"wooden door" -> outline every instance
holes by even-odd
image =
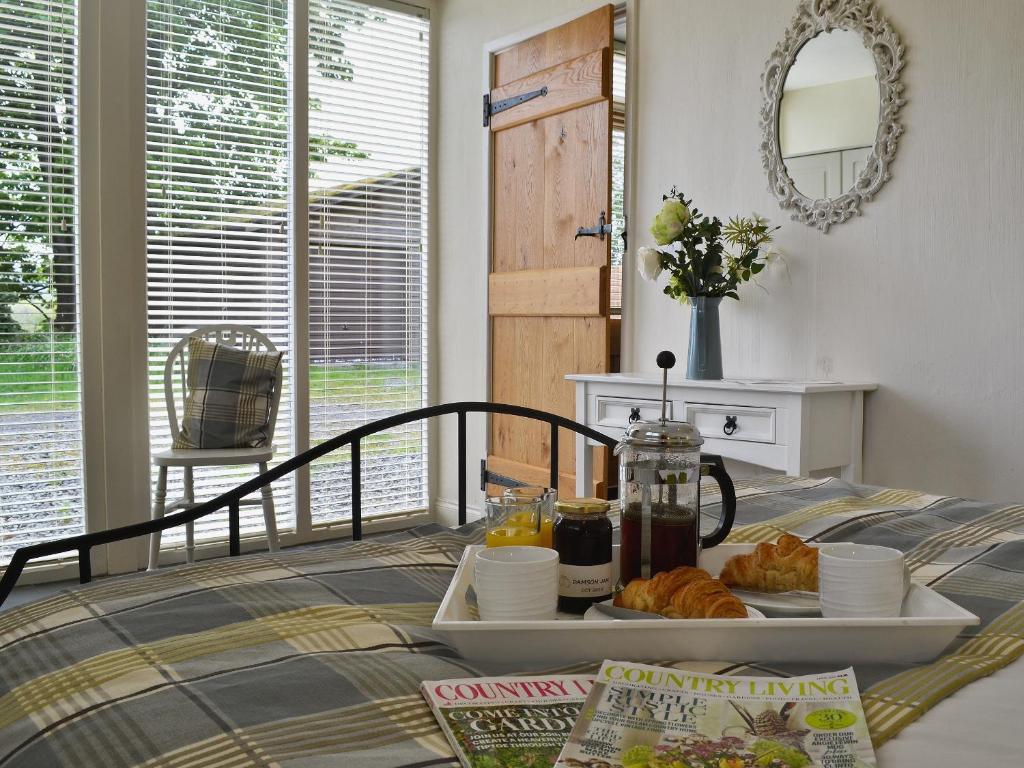
[[[611,71],[614,11],[611,4],[496,54],[490,105],[524,96],[515,105],[489,116],[492,136],[492,241],[489,286],[491,401],[537,408],[575,418],[574,388],[564,375],[610,371],[611,331],[609,313],[610,236],[576,237],[578,228],[598,225],[601,215],[611,219]],[[491,472],[532,484],[548,485],[551,449],[548,426],[515,417],[493,416],[487,465]],[[566,496],[575,496],[573,434],[562,432],[559,442],[559,492]],[[595,456],[595,495],[605,493],[608,450],[600,448]]]

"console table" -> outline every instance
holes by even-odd
[[[802,380],[707,380],[669,379],[666,418],[693,423],[705,440],[702,451],[803,477],[813,470],[840,467],[842,479],[858,483],[861,479],[864,393],[877,389],[877,384]],[[576,386],[576,420],[611,437],[620,437],[629,422],[661,418],[661,373],[618,373],[614,374],[572,374],[565,377]],[[592,486],[592,442],[577,434],[576,451],[576,474],[577,494],[585,497]]]

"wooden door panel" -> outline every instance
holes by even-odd
[[[597,223],[597,217],[601,211],[605,211],[607,219],[611,221],[610,126],[610,103],[606,101],[573,111],[574,137],[571,162],[576,169],[574,197],[576,208],[581,212],[589,212],[589,217],[585,215],[581,226],[591,226]],[[586,237],[572,240],[574,264],[580,266],[595,264],[610,264],[610,235],[603,239]]]
[[[491,103],[546,88],[546,94],[532,99],[512,109],[495,114],[490,121],[491,130],[496,132],[521,124],[603,100],[610,87],[610,48],[602,48],[567,62],[549,68],[494,89],[491,95]]]
[[[612,34],[611,30],[614,14],[611,6],[605,6],[570,22],[540,34],[497,54],[494,60],[494,86],[501,86],[561,62],[576,58],[601,47],[611,45]]]
[[[602,316],[607,314],[607,292],[604,288],[608,281],[606,266],[577,267],[493,273],[489,276],[489,315],[494,316]]]
[[[501,345],[515,344],[514,356],[506,364],[495,365],[491,388],[496,402],[509,402],[546,411],[573,416],[575,412],[575,386],[565,379],[567,361],[575,372],[594,373],[606,371],[607,351],[610,341],[606,318],[546,317],[493,317],[492,321],[495,350]],[[531,482],[525,473],[506,473],[500,469],[502,459],[535,469],[531,477],[547,472],[551,457],[550,431],[547,424],[510,416],[494,415],[492,422],[492,450],[488,458],[488,467],[495,472]],[[559,437],[560,494],[574,497],[575,442],[573,434],[564,430]],[[602,491],[606,480],[605,472],[598,470],[595,464],[595,493]],[[595,449],[604,460],[608,449]]]
[[[492,102],[548,86],[548,95],[528,101],[491,117],[493,190],[491,271],[488,302],[491,326],[491,399],[557,413],[572,418],[575,414],[575,387],[564,379],[566,374],[610,371],[609,276],[610,238],[575,237],[578,226],[594,226],[602,210],[610,218],[611,58],[612,7],[608,6],[495,56],[495,87],[490,96]],[[491,445],[487,461],[491,471],[531,483],[546,484],[550,479],[551,442],[549,425],[497,414],[491,419]],[[559,493],[574,496],[574,435],[563,431],[559,438]],[[605,449],[595,449],[596,493],[604,487]]]

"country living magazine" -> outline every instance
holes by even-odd
[[[464,768],[550,768],[561,750],[580,712],[582,704],[593,684],[593,675],[550,675],[537,677],[472,678],[422,682],[421,691]]]
[[[556,768],[812,768],[872,768],[876,762],[853,670],[790,678],[722,676],[627,662],[604,661],[566,745],[557,759]]]

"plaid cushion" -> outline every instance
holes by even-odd
[[[188,393],[185,403],[180,433],[172,447],[187,449],[241,448],[263,447],[268,443],[270,409],[281,358],[281,352],[247,352],[225,345],[193,338],[189,342],[189,353],[187,379]]]

